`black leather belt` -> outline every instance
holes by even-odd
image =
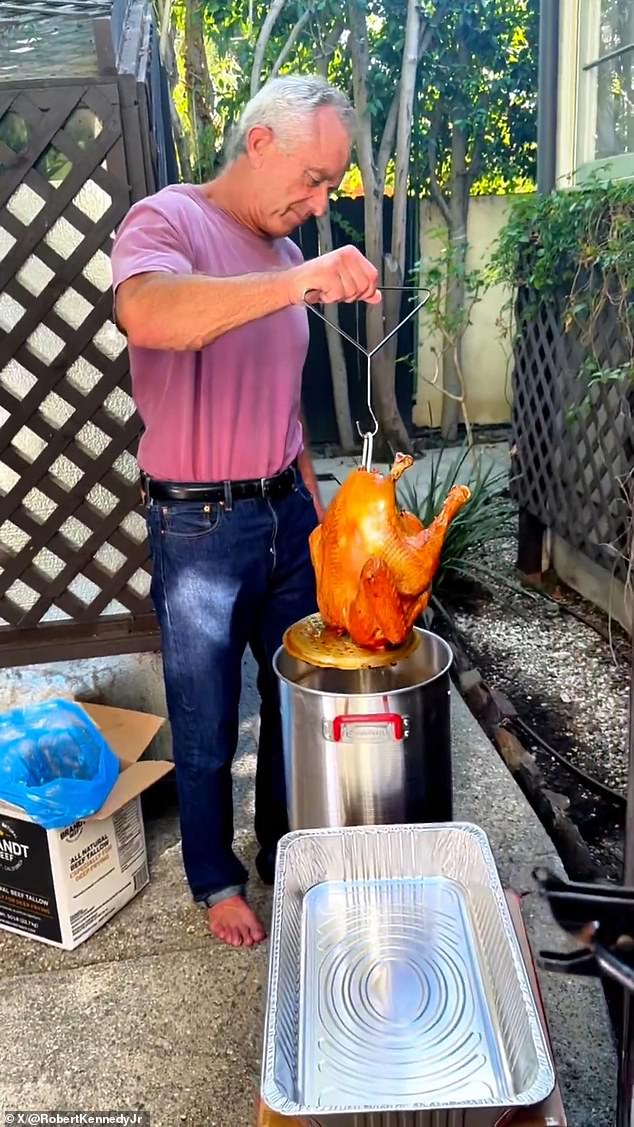
[[[281,473],[269,478],[204,483],[187,483],[158,480],[141,473],[142,487],[147,500],[162,501],[199,501],[203,503],[220,503],[229,508],[234,500],[280,498],[291,493],[297,479],[296,462]]]

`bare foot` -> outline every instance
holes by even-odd
[[[241,896],[233,896],[223,900],[208,910],[209,930],[220,941],[234,947],[252,947],[262,942],[266,937],[265,929],[257,916]]]

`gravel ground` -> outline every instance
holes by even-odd
[[[626,790],[630,641],[617,623],[609,627],[604,615],[570,590],[558,586],[549,588],[550,596],[596,625],[596,630],[539,596],[533,600],[500,587],[496,598],[474,594],[448,605],[465,650],[490,685],[504,691],[522,718],[540,737],[577,767],[623,796]],[[596,793],[539,746],[525,731],[518,731],[524,745],[535,753],[550,788],[569,799],[568,815],[574,820],[607,875],[620,880],[623,843],[623,809],[616,803]],[[514,580],[515,543],[513,539],[497,545],[490,567]],[[609,629],[611,640],[600,635]]]

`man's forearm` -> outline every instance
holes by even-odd
[[[149,274],[128,280],[119,287],[116,302],[117,321],[131,343],[139,347],[177,351],[200,350],[228,331],[283,309],[291,304],[291,270],[224,278],[195,275],[178,276],[163,274]]]
[[[311,455],[309,438],[304,413],[300,411],[300,420],[303,436],[303,448],[301,452],[298,456],[298,464],[303,480],[307,487],[312,492],[318,487]]]
[[[318,491],[318,484],[314,469],[311,453],[306,445],[298,457],[298,466],[304,482],[307,488],[314,494]]]
[[[151,271],[129,278],[118,286],[116,297],[116,316],[118,324],[133,345],[156,350],[189,351],[202,349],[227,332],[306,300],[326,303],[361,299],[374,303],[381,300],[377,287],[377,269],[353,247],[342,247],[310,261],[267,273],[228,277],[216,277],[200,275],[173,275]]]

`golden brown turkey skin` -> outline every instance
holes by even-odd
[[[319,611],[325,623],[348,634],[356,644],[365,648],[402,645],[429,600],[432,582],[439,565],[444,540],[451,521],[471,496],[468,486],[456,486],[449,493],[441,511],[426,530],[413,514],[399,511],[396,495],[396,481],[414,462],[410,456],[397,455],[392,471],[386,476],[359,468],[349,476],[328,507],[323,522],[310,536],[310,552],[316,576]]]

